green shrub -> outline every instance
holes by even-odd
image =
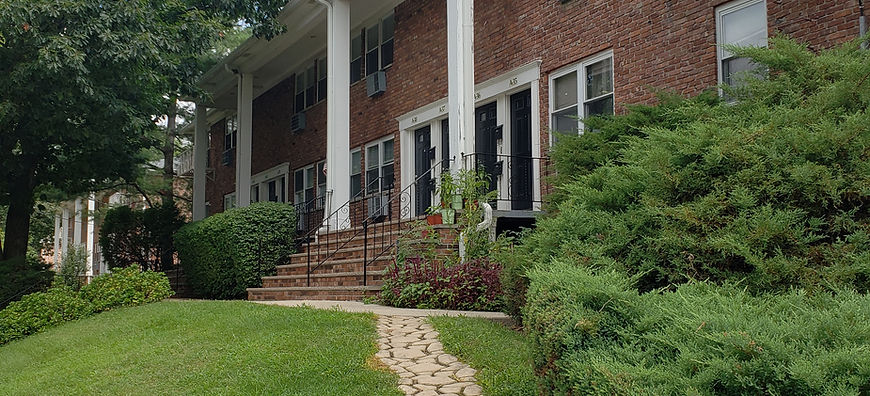
[[[295,228],[295,215],[293,206],[279,203],[254,203],[250,207],[233,209],[185,226],[175,234],[175,242],[184,272],[195,293],[204,298],[228,299],[245,297],[247,288],[261,286],[261,276],[274,273],[276,264],[294,251]]]
[[[83,245],[72,244],[64,251],[54,280],[60,285],[78,291],[82,286],[87,269],[88,249]]]
[[[519,265],[550,262],[553,258],[585,267],[611,269],[637,277],[637,287],[644,292],[693,280],[740,281],[752,292],[786,291],[795,286],[811,289],[855,288],[862,293],[870,290],[870,171],[870,108],[870,52],[858,50],[856,42],[818,55],[789,39],[773,38],[770,49],[735,49],[739,56],[749,56],[769,70],[769,78],[750,82],[745,88],[727,91],[738,102],[716,105],[704,100],[690,100],[667,106],[664,121],[650,117],[653,122],[640,128],[641,135],[620,138],[615,156],[601,163],[587,150],[584,161],[576,160],[572,177],[559,187],[563,198],[554,205],[554,214],[538,221],[537,230],[523,239],[523,260]],[[614,128],[627,128],[623,117],[611,118]],[[578,139],[596,140],[595,131]],[[610,127],[603,119],[602,131]],[[570,161],[567,155],[556,163]]]
[[[101,227],[99,241],[102,253],[107,263],[110,268],[123,268],[135,264],[140,266],[144,270],[153,270],[158,271],[171,269],[175,250],[172,240],[172,236],[184,223],[175,205],[163,205],[139,211],[126,206],[121,206],[111,209],[107,212]]]
[[[788,394],[805,395],[828,394],[864,394],[870,391],[870,296],[844,290],[834,294],[822,292],[811,295],[801,291],[753,296],[738,285],[717,286],[709,283],[692,283],[681,286],[674,291],[639,294],[633,286],[635,281],[616,271],[593,272],[566,262],[556,261],[548,267],[529,271],[531,281],[525,313],[526,328],[533,341],[536,367],[542,388],[556,394],[632,395],[637,394]]]
[[[155,302],[168,298],[173,294],[168,279],[163,272],[141,271],[135,264],[129,267],[117,269],[111,273],[95,277],[91,283],[83,287],[81,291],[82,297],[89,301],[97,312],[109,310],[113,308],[132,306]]]
[[[44,292],[39,292],[26,295],[19,301],[13,302],[0,312],[0,344],[4,344],[17,339],[36,333],[65,321],[76,320],[90,315],[94,310],[93,306],[87,301],[81,298],[78,293],[71,289],[63,287],[56,287]]]

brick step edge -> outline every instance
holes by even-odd
[[[312,278],[328,278],[335,277],[358,276],[362,276],[365,274],[361,271],[356,272],[347,272],[325,273],[310,274]],[[307,275],[302,275],[286,275],[264,276],[263,275],[262,280],[300,279],[306,279]],[[382,275],[386,274],[386,270],[376,270],[374,271],[366,271],[365,276],[371,276]]]
[[[351,259],[340,259],[334,260],[330,259],[323,263],[324,266],[328,265],[343,264],[363,263],[365,260],[362,258],[353,258]],[[284,269],[291,269],[296,268],[307,267],[308,263],[301,263],[299,264],[289,264],[279,265],[275,268],[279,270]],[[392,261],[396,260],[394,255],[382,255],[376,259],[369,258],[368,262]],[[312,261],[312,267],[313,267],[320,263],[319,259],[318,261]]]

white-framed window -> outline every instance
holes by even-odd
[[[361,80],[362,76],[362,67],[363,45],[363,37],[361,33],[351,39],[351,44],[350,83],[352,84]]]
[[[739,0],[730,2],[716,8],[717,49],[718,71],[719,82],[728,85],[734,85],[739,82],[735,78],[740,74],[754,71],[757,67],[747,58],[737,57],[725,49],[723,45],[752,46],[763,47],[767,46],[767,9],[765,0]]]
[[[395,15],[391,13],[372,26],[368,27],[365,31],[365,58],[366,76],[370,75],[389,66],[393,63],[394,51]]]
[[[237,142],[238,124],[238,120],[237,115],[233,115],[226,118],[226,124],[224,140],[224,150],[230,150],[236,147]]]
[[[351,151],[350,156],[350,195],[352,199],[361,196],[363,192],[362,189],[362,166],[361,149],[356,149]]]
[[[614,111],[613,56],[611,50],[606,52],[590,57],[578,63],[562,69],[550,75],[550,129],[558,132],[569,133],[567,132],[582,133],[583,128],[582,119],[596,115],[612,115]]]
[[[252,176],[251,197],[251,202],[277,202],[284,203],[288,202],[287,197],[287,182],[289,175],[289,163],[284,163],[271,168]]]
[[[251,188],[251,193],[250,198],[251,196],[251,202],[259,202],[260,200],[260,196],[259,192],[260,190],[259,185],[252,185]]]
[[[325,100],[327,96],[327,59],[325,57],[314,59],[308,63],[306,68],[295,73],[294,103],[294,112],[299,113],[321,101]]]
[[[366,165],[366,194],[373,194],[379,192],[387,191],[393,188],[394,180],[394,142],[393,137],[370,145],[366,147],[365,161]]]
[[[226,211],[235,207],[236,205],[236,194],[237,193],[234,192],[224,195],[224,211]]]
[[[286,178],[283,174],[281,176],[268,180],[264,183],[265,187],[266,196],[264,197],[266,201],[273,202],[278,202],[282,203],[286,202],[285,191]]]

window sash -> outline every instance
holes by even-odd
[[[550,130],[557,132],[567,132],[578,133],[582,132],[582,120],[590,116],[610,114],[614,114],[614,86],[613,55],[609,53],[604,53],[579,62],[566,71],[551,77],[551,93]],[[593,85],[590,79],[590,71],[596,71],[592,68],[601,69],[606,75],[597,74],[601,78]],[[563,92],[567,92],[568,100],[557,101],[560,88]],[[596,89],[600,94],[590,98],[590,89]],[[556,84],[561,81],[568,84],[557,89]],[[605,104],[603,109],[595,109],[601,102]],[[573,87],[576,91],[576,102],[575,95],[569,90]]]

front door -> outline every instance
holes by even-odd
[[[423,215],[431,205],[431,200],[433,189],[431,170],[431,154],[434,152],[431,146],[431,134],[430,127],[426,126],[415,131],[415,178],[416,182],[415,191],[415,215]]]
[[[497,103],[495,102],[477,108],[475,114],[475,148],[476,154],[474,157],[476,169],[483,170],[489,179],[489,191],[495,190],[497,184],[498,178],[501,174],[497,166],[498,161],[497,150],[497,143],[500,138],[499,133],[501,129],[497,124]]]
[[[510,96],[511,112],[511,158],[510,175],[511,209],[516,210],[532,210],[532,164],[531,119],[531,94],[530,89]]]

